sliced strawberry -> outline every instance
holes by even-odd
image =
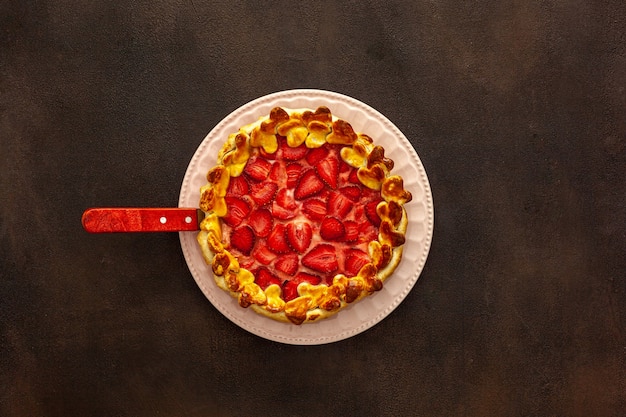
[[[353,218],[360,222],[361,220],[365,220],[365,209],[363,204],[359,204],[355,206],[353,210]]]
[[[348,249],[344,252],[345,260],[345,271],[348,276],[356,276],[360,270],[363,266],[371,261],[371,259],[367,253],[359,249]]]
[[[257,205],[263,206],[270,203],[273,199],[278,189],[278,185],[273,182],[263,182],[259,183],[252,184],[250,191],[250,195]]]
[[[268,236],[272,229],[273,223],[273,218],[272,214],[268,209],[264,208],[260,208],[255,210],[251,213],[249,218],[248,223],[252,228],[258,237],[263,238]]]
[[[359,201],[361,197],[361,190],[359,186],[353,185],[354,186],[349,186],[341,187],[339,190],[342,194],[349,198],[352,202],[359,202]]]
[[[320,221],[326,216],[327,212],[327,206],[326,202],[316,198],[304,200],[302,207],[302,210],[305,216],[309,219],[313,221]]]
[[[252,255],[255,260],[264,265],[268,265],[273,262],[276,256],[267,246],[262,244],[255,245]]]
[[[282,182],[286,177],[286,169],[285,165],[281,162],[277,161],[273,163],[268,176],[272,181],[277,182]]]
[[[301,200],[312,196],[320,192],[324,187],[324,183],[316,174],[315,170],[309,169],[304,172],[301,177],[299,182],[296,186],[295,190],[294,195],[297,200]]]
[[[331,156],[320,161],[315,165],[315,167],[317,174],[327,185],[333,189],[337,189],[339,169],[339,164],[337,158],[331,155]]]
[[[257,181],[262,181],[267,178],[272,166],[272,163],[265,159],[257,156],[258,157],[251,157],[248,161],[244,169],[244,173],[245,173],[251,178]]]
[[[298,207],[293,196],[293,192],[289,189],[283,188],[277,192],[275,200],[277,204],[283,208],[291,210],[294,210]]]
[[[354,221],[348,220],[344,222],[345,232],[343,239],[346,242],[355,242],[358,240],[360,232],[359,228],[359,224]]]
[[[371,201],[365,205],[365,210],[364,208],[365,215],[367,218],[374,226],[379,227],[381,223],[381,219],[377,213],[376,208],[379,202],[380,201]]]
[[[286,227],[286,236],[288,244],[298,253],[303,253],[307,250],[311,243],[313,233],[312,228],[309,223],[305,222],[295,222],[289,223]]]
[[[286,186],[289,188],[295,188],[298,183],[299,183],[300,175],[303,169],[302,165],[298,163],[291,163],[286,166],[286,170],[287,178]]]
[[[297,254],[293,253],[282,255],[277,258],[274,265],[277,270],[282,272],[288,275],[293,275],[297,272],[299,265],[299,258]]]
[[[371,189],[367,187],[363,187],[362,190],[362,195],[363,201],[373,201],[375,200],[379,202],[382,201],[380,190],[377,190]]]
[[[353,208],[354,204],[350,199],[341,193],[336,191],[331,193],[328,199],[327,211],[329,215],[334,215],[340,218],[344,218]]]
[[[256,241],[256,237],[253,230],[250,226],[245,225],[231,230],[230,241],[231,246],[246,256],[250,255]]]
[[[265,151],[263,147],[259,147],[258,150],[259,150],[259,154],[264,158],[268,160],[272,160],[276,159],[277,155],[277,153],[276,152],[272,153],[269,153]]]
[[[297,291],[298,283],[297,283],[293,281],[285,281],[282,286],[282,299],[286,302],[290,301],[298,297],[299,295]]]
[[[359,184],[361,183],[357,175],[357,169],[352,168],[348,176],[348,182],[355,184]]]
[[[227,195],[238,196],[248,195],[249,189],[248,182],[244,176],[233,177],[231,176],[229,181],[229,185],[227,191]]]
[[[373,225],[368,219],[359,224],[359,242],[369,242],[378,239],[378,233],[379,235],[378,227]]]
[[[305,272],[298,272],[294,278],[293,281],[299,284],[303,282],[307,282],[314,285],[318,285],[321,283],[322,279],[319,275],[312,274]]]
[[[319,244],[302,257],[302,264],[307,267],[321,273],[330,273],[336,271],[338,268],[338,262],[334,246],[327,244]]]
[[[238,262],[240,267],[248,269],[254,265],[255,261],[254,257],[248,256],[244,256],[242,255],[238,257]]]
[[[240,225],[244,218],[246,218],[250,212],[250,207],[247,201],[239,197],[230,196],[226,196],[224,199],[226,203],[227,207],[227,211],[226,215],[222,217],[223,221],[228,225],[232,227],[236,227]]]
[[[270,285],[274,284],[281,285],[280,279],[275,275],[271,273],[268,269],[264,267],[260,267],[255,274],[255,281],[262,289],[266,289]]]
[[[326,158],[329,154],[329,150],[326,146],[322,146],[322,147],[311,149],[306,156],[306,161],[312,166],[316,164],[320,161]]]
[[[350,165],[345,162],[342,158],[339,158],[339,172],[340,174],[344,174],[352,169],[353,169]]]
[[[323,219],[320,225],[320,235],[324,240],[331,241],[335,241],[342,240],[345,234],[345,226],[340,220],[335,217],[328,216]]]
[[[278,201],[274,201],[272,204],[272,213],[275,218],[282,220],[288,220],[294,218],[296,215],[296,211],[291,209],[287,209],[283,207],[280,206],[277,202]]]
[[[297,161],[305,157],[309,149],[303,144],[299,146],[295,147],[290,147],[286,140],[280,142],[280,148],[282,153],[282,157],[286,160],[293,161]]]
[[[292,251],[288,243],[286,236],[286,226],[281,223],[277,223],[274,227],[267,239],[267,243],[270,250],[277,254],[282,254],[287,253]]]

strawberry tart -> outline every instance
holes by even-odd
[[[365,134],[355,132],[349,123],[334,116],[328,108],[320,107],[315,110],[275,107],[268,115],[230,135],[219,152],[217,165],[208,171],[207,182],[200,190],[200,207],[206,215],[197,238],[205,261],[210,265],[217,285],[237,299],[240,305],[277,320],[299,324],[314,322],[328,317],[380,289],[400,263],[408,220],[404,205],[412,199],[411,193],[404,189],[402,177],[392,174],[394,162],[385,156],[384,149]]]

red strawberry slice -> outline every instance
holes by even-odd
[[[329,149],[325,146],[321,146],[323,147],[315,148],[311,149],[306,156],[306,161],[312,166],[316,164],[320,161],[326,158],[329,154]]]
[[[355,185],[353,186],[346,186],[339,189],[340,192],[347,197],[353,202],[359,202],[359,201],[361,197],[361,188]]]
[[[249,191],[248,181],[242,176],[234,177],[230,176],[229,185],[227,191],[227,195],[240,196],[247,195]]]
[[[282,162],[278,161],[273,163],[268,176],[271,180],[275,182],[282,183],[283,180],[286,179],[287,174],[285,165]]]
[[[240,225],[243,219],[247,217],[251,210],[249,205],[246,201],[239,197],[230,196],[226,196],[224,199],[226,203],[227,207],[227,211],[226,215],[222,217],[223,221],[228,225],[232,227],[236,227]]]
[[[316,174],[315,170],[309,169],[304,172],[301,177],[299,182],[296,187],[294,195],[297,200],[302,200],[306,198],[310,197],[320,192],[324,187],[324,183]]]
[[[294,278],[293,281],[299,284],[303,282],[307,282],[314,285],[318,285],[321,283],[322,279],[319,275],[312,274],[305,272],[298,272]]]
[[[273,199],[278,189],[278,185],[273,182],[263,182],[259,183],[252,184],[250,191],[250,195],[257,205],[263,206],[270,203]]]
[[[328,201],[328,209],[327,211],[329,215],[335,215],[340,218],[344,218],[353,208],[354,204],[348,197],[339,192],[334,192],[329,195]]]
[[[365,209],[363,204],[359,204],[354,206],[353,213],[354,214],[353,218],[360,222],[362,220],[367,220],[364,218],[365,214]]]
[[[286,302],[290,301],[298,297],[299,295],[297,291],[297,288],[299,284],[293,281],[285,281],[282,286],[282,299]]]
[[[282,297],[285,302],[289,301],[299,296],[297,289],[299,285],[304,282],[307,282],[313,285],[318,285],[322,282],[322,278],[317,275],[304,272],[298,272],[293,280],[287,280],[283,283],[282,290]]]
[[[294,253],[282,255],[277,258],[274,264],[275,268],[279,271],[291,276],[297,272],[299,265],[299,259],[298,255]]]
[[[288,243],[286,235],[286,226],[281,223],[277,223],[267,239],[267,243],[270,250],[277,254],[282,254],[287,253],[292,251]]]
[[[377,213],[376,208],[380,201],[371,201],[365,205],[365,210],[364,208],[365,215],[367,218],[374,226],[379,227],[381,223],[381,219]]]
[[[288,220],[294,218],[296,215],[296,211],[282,207],[276,202],[278,201],[274,201],[272,204],[272,213],[275,218],[282,220]]]
[[[289,223],[286,227],[286,235],[288,244],[296,251],[299,253],[303,253],[307,250],[311,243],[313,233],[312,228],[309,223],[303,222],[295,222]]]
[[[382,201],[380,190],[377,190],[371,189],[367,187],[363,187],[362,191],[362,195],[363,201],[373,201],[375,200],[379,202]]]
[[[273,218],[272,214],[268,209],[264,208],[260,208],[253,211],[250,215],[248,223],[252,228],[257,236],[261,238],[267,237],[272,230],[273,222]]]
[[[291,210],[294,210],[298,207],[293,196],[293,192],[289,189],[283,188],[277,192],[275,201],[280,207]]]
[[[244,169],[244,173],[245,173],[251,178],[257,181],[262,181],[267,178],[272,166],[272,163],[265,159],[260,157],[251,157],[248,161]]]
[[[264,265],[268,265],[275,260],[277,255],[270,251],[268,247],[262,244],[255,245],[252,255],[255,260]]]
[[[348,276],[356,276],[360,270],[363,266],[371,261],[371,259],[367,253],[359,249],[349,249],[344,252],[345,260],[345,271]]]
[[[337,188],[338,181],[339,167],[339,162],[333,155],[318,162],[315,167],[317,174],[327,185],[333,189]]]
[[[280,142],[280,148],[282,152],[282,157],[286,160],[292,161],[296,161],[304,158],[308,151],[308,149],[305,144],[295,147],[290,147],[286,140]]]
[[[320,227],[320,235],[324,240],[331,241],[335,241],[342,240],[345,234],[345,226],[340,220],[335,217],[327,217],[322,220]]]
[[[345,232],[343,240],[346,242],[355,242],[358,240],[360,232],[359,224],[356,221],[348,220],[344,222]]]
[[[280,279],[275,275],[270,272],[267,268],[262,267],[257,270],[255,274],[255,281],[261,288],[265,290],[268,286],[274,284],[281,285]]]
[[[255,263],[255,259],[253,257],[249,256],[244,256],[242,255],[238,257],[239,266],[242,268],[246,268],[247,269],[251,268],[254,264]]]
[[[258,150],[260,155],[264,158],[268,160],[275,160],[277,155],[277,153],[276,152],[272,153],[269,153],[265,151],[263,147],[259,147]]]
[[[359,233],[360,231],[359,240],[361,242],[369,242],[378,239],[378,227],[372,225],[372,223],[365,219],[359,226]]]
[[[291,163],[286,166],[286,171],[287,179],[286,186],[289,188],[295,188],[299,182],[300,176],[303,169],[302,165],[295,163]]]
[[[339,158],[339,173],[341,174],[345,174],[346,172],[350,172],[353,168],[348,164],[341,158]]]
[[[327,244],[319,244],[302,257],[302,264],[307,267],[321,273],[330,273],[336,271],[338,268],[338,262],[334,246]]]
[[[250,255],[256,241],[256,238],[254,232],[250,226],[245,225],[231,230],[230,241],[231,246],[246,256]]]
[[[360,184],[360,181],[357,174],[357,169],[352,168],[348,176],[348,182],[355,184]]]
[[[303,214],[309,219],[313,221],[320,221],[326,216],[327,212],[327,206],[326,202],[316,198],[311,198],[313,199],[308,199],[303,202],[302,209]]]

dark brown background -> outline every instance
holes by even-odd
[[[623,1],[318,1],[314,2],[166,1],[13,1],[0,4],[0,251],[0,414],[7,416],[237,416],[253,415],[310,416],[626,416],[626,390],[626,12]],[[387,319],[361,335],[334,344],[308,347],[283,345],[257,338],[230,323],[204,298],[186,267],[176,234],[93,236],[80,229],[81,211],[90,206],[174,206],[188,161],[207,132],[232,110],[261,95],[290,88],[321,88],[350,95],[381,111],[409,137],[428,171],[435,203],[435,237],[424,272],[409,296]]]

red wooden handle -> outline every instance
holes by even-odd
[[[82,218],[82,224],[85,230],[91,233],[134,232],[167,232],[199,230],[199,223],[204,215],[200,210],[193,208],[91,208],[84,212]]]

